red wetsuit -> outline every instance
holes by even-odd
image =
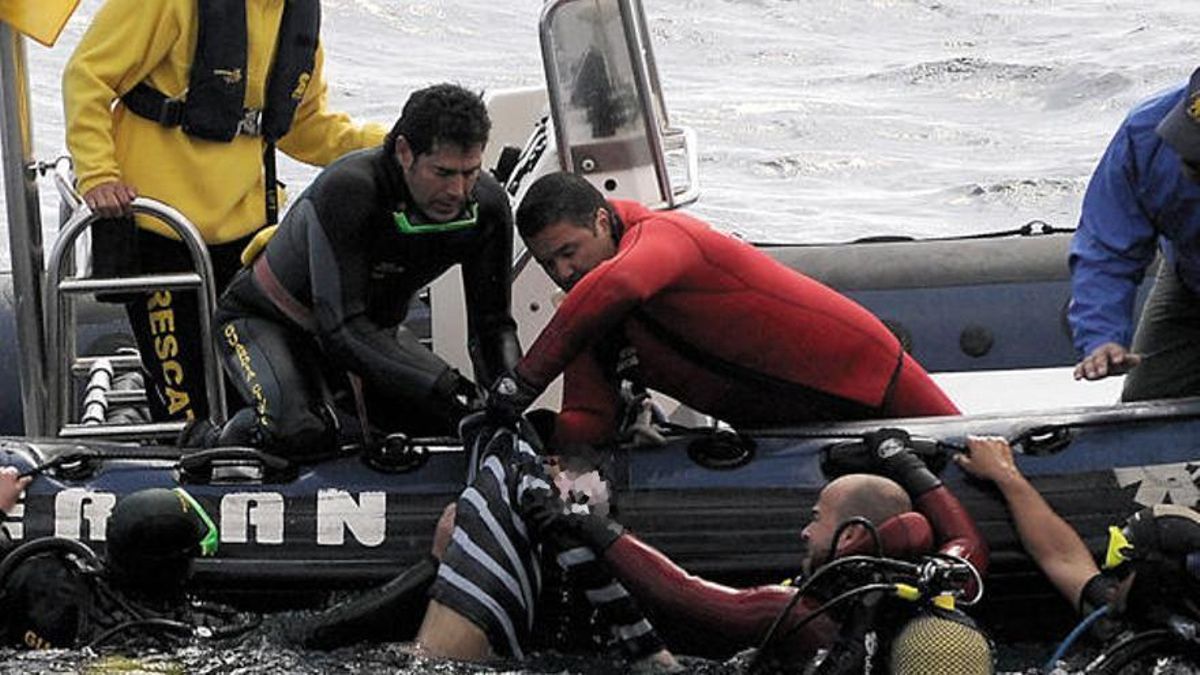
[[[612,201],[623,227],[617,253],[582,277],[517,368],[518,375],[539,390],[566,371],[565,396],[556,436],[559,441],[598,442],[611,436],[619,400],[614,382],[619,363],[630,364],[628,346],[636,352],[636,366],[620,374],[736,426],[766,426],[822,420],[959,414],[958,409],[913,359],[904,353],[897,338],[869,311],[837,292],[790,269],[750,245],[716,231],[684,213],[653,212],[634,202]]]
[[[605,557],[617,578],[641,603],[666,620],[688,626],[692,635],[713,644],[725,644],[737,649],[758,646],[775,619],[791,599],[796,589],[779,585],[737,589],[710,582],[689,574],[660,552],[630,535],[623,535],[606,550]],[[986,543],[972,520],[955,497],[942,485],[920,496],[915,503],[921,513],[904,513],[885,521],[879,529],[885,554],[899,558],[908,558],[931,551],[935,540],[941,543],[939,550],[966,558],[984,575],[986,571],[988,553]],[[799,660],[811,657],[820,648],[830,646],[837,632],[838,625],[827,615],[809,622],[781,646],[788,657]],[[822,602],[807,596],[790,612],[779,633],[783,636]],[[864,553],[856,550],[838,550],[838,556]]]

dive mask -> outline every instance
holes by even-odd
[[[1103,569],[1109,570],[1117,568],[1126,563],[1150,559],[1176,559],[1190,563],[1200,557],[1200,515],[1194,510],[1184,506],[1171,504],[1159,504],[1139,511],[1130,517],[1122,527],[1110,526]]]
[[[1119,528],[1115,526],[1108,526],[1108,541],[1103,566],[1104,570],[1113,570],[1132,560],[1133,548],[1127,528]]]
[[[219,544],[219,531],[211,517],[195,498],[182,488],[177,487],[173,490],[183,502],[200,520],[206,528],[206,533],[199,543],[201,555],[205,557],[210,557],[216,554]]]

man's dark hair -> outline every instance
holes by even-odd
[[[564,220],[576,225],[591,228],[597,208],[605,208],[612,217],[612,209],[601,193],[584,178],[570,173],[560,172],[543,176],[533,183],[520,202],[515,218],[519,234],[526,239],[537,235],[545,228]]]
[[[447,83],[441,83],[413,92],[405,103],[400,117],[385,138],[385,147],[394,153],[396,139],[403,135],[415,156],[429,152],[436,143],[451,144],[465,149],[475,145],[486,145],[491,124],[480,94],[473,93],[458,85]]]

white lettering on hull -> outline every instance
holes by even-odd
[[[284,499],[282,494],[267,492],[256,493],[230,493],[222,497],[220,507],[220,530],[222,543],[250,543],[250,525],[254,527],[254,543],[263,544],[282,544],[284,540]]]
[[[339,489],[321,489],[317,496],[317,544],[325,546],[342,546],[345,542],[345,533],[348,529],[357,541],[366,546],[375,547],[383,544],[386,534],[386,492],[360,492],[357,503],[349,492]]]
[[[350,533],[351,541],[369,547],[380,547],[387,538],[387,493],[383,491],[368,491],[355,494],[339,488],[320,489],[316,496],[316,543],[321,546],[344,546],[347,542],[346,532]],[[233,492],[221,496],[218,520],[221,543],[278,545],[284,543],[286,502],[284,494],[273,492]],[[105,541],[107,521],[118,500],[116,493],[91,491],[85,488],[67,488],[54,495],[54,535],[77,540]],[[4,520],[4,526],[14,540],[24,539],[25,504],[17,504]]]
[[[7,515],[3,526],[12,540],[16,541],[23,540],[24,536],[22,519],[24,515],[25,507],[23,503],[18,503],[12,507]]]
[[[87,539],[93,541],[105,541],[107,520],[117,501],[116,495],[108,492],[96,492],[81,488],[69,488],[55,494],[55,536],[84,541],[83,524],[86,520],[88,527]]]
[[[1113,468],[1114,475],[1120,487],[1139,484],[1133,501],[1142,506],[1151,506],[1162,503],[1171,503],[1195,508],[1200,500],[1200,490],[1196,485],[1197,476],[1189,470],[1189,462],[1157,465]]]

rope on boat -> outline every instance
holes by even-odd
[[[1042,219],[1032,219],[1020,227],[997,231],[963,235],[952,235],[941,237],[932,237],[918,238],[908,235],[882,235],[859,238],[848,242],[836,243],[832,245],[842,245],[892,243],[941,242],[998,239],[1013,237],[1028,237],[1072,233],[1076,228],[1051,225]],[[752,242],[756,248],[796,248],[829,246],[831,243],[791,243],[769,242]]]

